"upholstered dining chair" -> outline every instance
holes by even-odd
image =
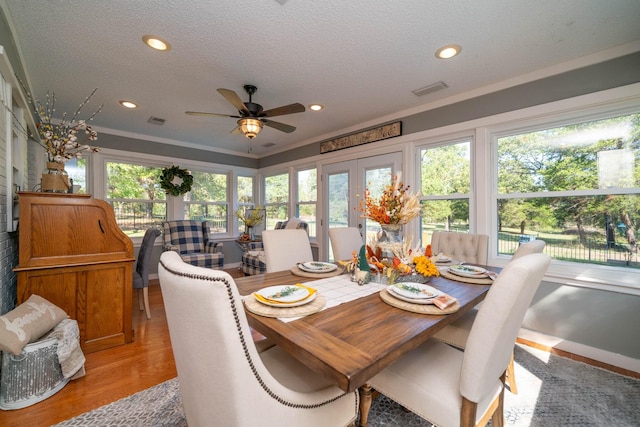
[[[346,393],[309,369],[277,345],[259,354],[253,342],[242,299],[233,278],[223,271],[202,268],[186,264],[175,252],[164,252],[160,258],[159,276],[183,405],[188,425],[193,426],[343,426],[353,423],[357,415],[358,399],[356,392]]]
[[[503,408],[504,400],[504,375],[511,356],[520,325],[550,262],[550,258],[544,254],[531,254],[509,263],[493,283],[480,309],[472,328],[464,352],[437,340],[430,340],[403,356],[371,379],[368,384],[376,390],[439,427],[448,427],[485,425],[491,418],[493,427],[504,426]]]
[[[262,241],[249,243],[246,251],[243,253],[241,261],[241,269],[245,275],[253,275],[266,273],[267,269],[264,257],[264,247]],[[293,228],[305,230],[308,235],[309,229],[308,223],[297,218],[292,218],[292,219],[277,222],[274,228],[276,230],[288,229]]]
[[[148,291],[149,277],[149,273],[152,251],[153,253],[153,246],[156,239],[161,233],[159,229],[155,228],[150,228],[145,231],[138,254],[135,271],[133,273],[133,288],[138,290],[138,298],[140,311],[144,309],[147,319],[151,319]]]
[[[263,231],[262,236],[265,255],[265,261],[267,272],[273,272],[289,270],[300,262],[312,261],[313,259],[309,238],[306,232],[301,229],[284,229],[282,230],[267,230]]]
[[[458,261],[483,265],[487,265],[488,255],[488,236],[483,234],[464,233],[454,232],[441,232],[437,231],[432,233],[431,242],[431,246],[433,254],[438,254],[442,253]]]
[[[358,253],[363,245],[363,239],[358,228],[354,227],[337,227],[329,229],[329,236],[334,260],[336,261],[352,259],[352,254],[354,251]]]
[[[222,253],[223,243],[211,241],[211,230],[210,225],[207,221],[185,220],[172,220],[163,223],[164,239],[164,251],[170,250],[179,253],[184,261],[193,265],[210,268],[219,269],[224,269],[224,253]]]
[[[464,314],[461,318],[450,324],[437,333],[433,337],[460,349],[464,349],[472,326],[476,318],[481,303]],[[529,254],[538,253],[542,253],[546,244],[543,240],[535,240],[522,244],[518,247],[510,262]],[[506,381],[509,387],[510,392],[514,394],[518,393],[517,389],[513,353],[507,369]]]

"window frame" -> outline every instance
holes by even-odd
[[[426,201],[449,200],[467,200],[469,208],[469,232],[475,233],[477,228],[476,215],[473,214],[476,212],[476,188],[475,181],[476,177],[475,170],[475,136],[469,132],[456,135],[450,135],[445,138],[439,138],[422,144],[416,145],[415,149],[416,155],[416,176],[414,184],[420,193],[420,200],[421,204]],[[436,149],[448,146],[462,144],[469,143],[469,193],[457,193],[442,195],[425,195],[421,193],[422,185],[422,159],[421,152],[424,150]],[[420,235],[420,242],[423,247],[427,244],[422,238],[426,232],[423,228],[422,215],[418,225],[418,231]]]
[[[267,212],[267,222],[269,219],[269,207],[277,207],[284,206],[287,211],[287,217],[282,220],[287,220],[291,216],[292,208],[292,196],[296,193],[293,193],[296,186],[293,180],[291,171],[289,169],[285,170],[276,170],[264,175],[262,180],[263,198],[263,205]],[[288,188],[287,195],[287,199],[285,202],[277,203],[267,203],[267,178],[278,176],[281,175],[286,175]],[[265,223],[265,229],[274,229],[267,223]],[[277,223],[281,219],[277,219]]]
[[[102,190],[102,199],[108,203],[115,202],[144,203],[160,203],[163,201],[151,201],[147,199],[113,199],[108,197],[108,171],[107,167],[108,163],[119,163],[145,167],[162,169],[165,165],[160,165],[154,162],[144,160],[144,159],[121,156],[103,156],[102,159],[100,171],[103,177],[101,192]],[[169,198],[165,197],[164,201],[165,207],[165,218],[163,222],[169,218],[169,211],[170,207]],[[142,241],[143,235],[138,236],[129,236],[135,242]],[[89,168],[99,162],[93,162],[87,161],[87,172]],[[92,160],[100,156],[95,154],[94,153]]]
[[[193,168],[189,169],[192,172],[220,175],[226,176],[225,201],[187,201],[186,198],[188,193],[185,193],[181,198],[184,206],[183,215],[180,219],[185,219],[189,211],[189,206],[192,205],[224,206],[226,209],[226,218],[227,230],[219,233],[212,232],[210,236],[217,238],[231,235],[235,235],[234,228],[235,223],[234,218],[233,204],[230,196],[232,192],[233,179],[231,171],[221,171],[214,169],[208,170],[204,170],[200,168]]]
[[[510,255],[497,255],[498,215],[497,200],[507,198],[517,198],[525,194],[529,196],[550,197],[549,192],[498,194],[498,139],[502,137],[545,130],[592,121],[604,120],[625,115],[640,113],[640,99],[617,102],[604,103],[589,107],[570,109],[555,113],[551,111],[533,118],[529,115],[521,120],[514,120],[504,124],[486,127],[486,134],[490,158],[490,180],[487,215],[490,239],[489,263],[495,265],[504,265],[511,259]],[[640,294],[640,269],[631,269],[623,267],[609,266],[587,263],[579,263],[553,259],[545,276],[553,283],[635,294]],[[599,189],[556,192],[557,196],[620,194],[640,194],[640,187],[619,189]]]
[[[318,217],[318,194],[319,190],[318,171],[318,167],[314,166],[309,166],[305,167],[301,167],[294,170],[294,187],[290,193],[290,197],[292,200],[293,206],[293,211],[296,217],[300,217],[300,206],[314,206],[315,214],[314,218],[315,220],[315,224],[309,224],[309,235],[310,239],[317,239]],[[316,195],[315,200],[305,200],[303,201],[299,199],[299,186],[300,172],[311,171],[315,169],[316,179]]]

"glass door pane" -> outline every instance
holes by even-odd
[[[391,182],[393,173],[400,171],[402,166],[402,158],[401,153],[393,153],[388,155],[378,156],[331,164],[323,167],[324,198],[327,202],[324,209],[324,218],[323,235],[326,243],[323,252],[328,260],[333,260],[328,233],[328,229],[334,227],[358,227],[361,231],[365,230],[366,236],[374,236],[380,229],[379,224],[361,218],[360,205],[365,188],[369,188],[374,195],[378,195],[386,185]]]

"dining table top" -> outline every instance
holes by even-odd
[[[278,318],[264,316],[245,310],[250,325],[311,369],[323,375],[344,391],[355,391],[384,368],[421,344],[483,300],[491,285],[465,283],[439,276],[431,278],[428,285],[457,299],[460,307],[456,313],[436,315],[415,313],[391,306],[382,300],[379,292],[331,307],[286,323]],[[235,280],[241,295],[247,295],[269,286],[312,282],[314,278],[295,275],[290,271],[282,271],[238,278]],[[490,271],[499,272],[500,268],[485,267]]]

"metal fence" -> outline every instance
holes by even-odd
[[[638,259],[638,250],[637,246],[633,247],[625,244],[608,244],[592,239],[587,239],[584,245],[577,240],[563,241],[545,238],[546,245],[544,252],[555,259],[574,262],[592,263],[605,265],[618,266],[626,266],[634,268],[640,268],[640,263]],[[525,242],[539,238],[537,236],[529,235],[517,235],[509,233],[499,233],[498,248],[498,254],[513,254],[519,245]]]

